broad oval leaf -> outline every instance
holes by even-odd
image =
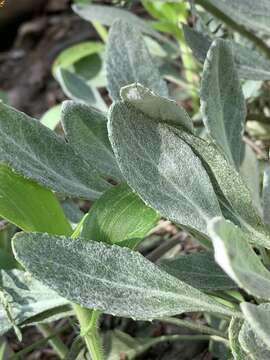
[[[62,138],[46,127],[37,121],[18,111],[0,102],[0,163],[5,163],[13,169],[27,178],[33,179],[44,186],[62,194],[74,197],[80,197],[88,199],[95,199],[99,197],[103,191],[111,186],[96,173],[95,169],[88,164],[79,156],[74,151]]]
[[[61,119],[67,141],[79,155],[91,166],[95,167],[98,173],[105,177],[118,181],[122,179],[121,173],[115,158],[108,138],[107,123],[107,119],[104,114],[88,106],[70,101],[64,101],[62,109],[62,114]]]
[[[20,325],[27,320],[39,314],[41,314],[48,310],[68,304],[68,301],[62,297],[60,297],[57,293],[45,286],[29,274],[22,271],[17,270],[3,271],[0,272],[0,292],[5,301],[8,305],[9,312],[14,325]],[[4,309],[0,303],[0,335],[2,335],[12,327],[12,324],[8,318]]]
[[[70,234],[71,230],[70,226],[65,216],[61,207],[54,194],[49,190],[42,187],[36,183],[17,174],[4,165],[0,165],[0,216],[6,219],[25,231],[34,231],[47,232],[53,234]]]
[[[181,255],[174,258],[161,260],[158,265],[164,270],[171,275],[202,291],[209,291],[207,292],[237,288],[237,286],[222,270],[215,262],[213,253],[206,251],[205,251],[187,255]]]
[[[214,246],[215,254],[215,258],[217,262],[228,275],[242,288],[250,294],[260,298],[270,299],[270,273],[263,265],[258,257],[253,250],[247,239],[247,235],[241,231],[241,229],[232,223],[221,218],[215,218],[209,224],[209,232]]]
[[[143,200],[162,215],[176,223],[203,234],[207,234],[206,224],[208,220],[221,213],[216,196],[209,178],[201,162],[188,145],[178,136],[174,133],[173,128],[166,124],[152,119],[128,104],[121,102],[113,105],[110,112],[108,127],[110,140],[121,170],[129,185],[140,195]]]
[[[234,42],[231,42],[233,50],[234,59],[238,72],[240,78],[250,80],[270,80],[270,61],[265,57],[255,50],[246,47]],[[204,63],[208,51],[211,45],[212,40],[208,36],[193,29],[187,26],[183,25],[184,32],[186,41],[191,49],[194,55],[198,60],[199,62]]]
[[[222,150],[227,159],[237,168],[239,168],[244,149],[244,144],[242,139],[246,114],[245,100],[242,91],[237,72],[235,68],[233,57],[232,48],[230,44],[220,39],[213,42],[209,50],[204,64],[201,87],[201,110],[205,126],[211,136],[215,142]]]
[[[96,309],[113,315],[145,320],[192,311],[205,311],[240,316],[236,311],[221,304],[210,297],[171,276],[136,252],[116,245],[108,246],[102,243],[78,238],[74,241],[70,238],[37,233],[26,234],[22,233],[13,237],[13,249],[16,257],[31,274],[64,297],[87,308]]]
[[[108,85],[109,92],[113,100],[120,100],[120,89],[124,86],[128,85],[132,83],[138,82],[154,91],[158,94],[164,96],[168,96],[168,90],[166,84],[161,77],[158,68],[153,61],[141,34],[139,29],[129,23],[119,20],[115,22],[110,30],[107,48],[107,58],[106,62]]]
[[[246,303],[241,303],[241,309],[247,322],[248,322],[254,332],[263,342],[268,348],[270,351],[270,303],[265,303],[258,306],[250,303],[244,302]]]
[[[121,242],[136,239],[136,243],[140,242],[156,224],[160,217],[154,210],[146,206],[140,198],[125,184],[121,184],[105,192],[93,205],[83,223],[80,236],[87,239],[94,239],[98,241],[110,244],[118,243],[121,247]]]

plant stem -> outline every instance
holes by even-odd
[[[200,333],[205,334],[217,336],[222,338],[227,339],[223,332],[220,331],[201,324],[181,319],[175,318],[171,317],[173,318],[169,318],[159,319],[162,321],[178,326],[185,327]]]
[[[97,332],[97,325],[100,314],[99,311],[87,309],[79,305],[75,304],[73,306],[81,328],[81,335],[84,339],[86,344],[92,360],[104,360],[103,353],[100,338]]]
[[[233,20],[217,8],[211,4],[206,0],[193,0],[199,5],[200,5],[206,10],[226,24],[234,30],[241,34],[244,37],[253,43],[257,48],[261,50],[268,59],[270,59],[270,49],[267,45],[267,44],[254,34],[248,30],[243,26],[239,24]]]
[[[147,254],[147,259],[153,262],[155,262],[170,250],[175,246],[181,243],[179,242],[187,237],[187,234],[185,233],[178,233],[175,235],[170,239],[161,244],[161,245],[154,250],[148,255]]]
[[[50,338],[48,341],[59,357],[60,359],[64,359],[67,353],[68,353],[68,349],[57,334],[56,335],[48,324],[38,324],[37,327],[42,334],[45,338]]]

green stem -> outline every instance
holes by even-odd
[[[98,34],[104,43],[108,42],[107,41],[108,35],[108,33],[106,29],[101,23],[97,21],[93,21],[92,24]]]
[[[59,357],[60,359],[64,359],[67,353],[68,353],[68,349],[65,345],[61,340],[59,336],[55,334],[51,328],[48,324],[38,324],[37,327],[42,334],[45,338],[49,338],[48,342],[52,347]]]
[[[81,331],[81,335],[84,339],[92,360],[103,360],[104,358],[100,338],[97,331],[97,326],[100,313],[99,311],[87,309],[79,305],[75,304],[74,303],[73,307],[77,317],[80,324]]]
[[[189,321],[176,318],[165,318],[159,320],[178,326],[185,327],[200,333],[205,334],[217,336],[222,338],[227,339],[223,332],[198,323],[196,323]]]
[[[270,59],[270,49],[267,45],[267,44],[254,34],[246,29],[245,27],[239,24],[233,20],[221,11],[211,4],[206,0],[195,0],[195,3],[202,6],[202,7],[213,15],[218,18],[234,30],[241,34],[244,37],[250,41],[259,49],[265,54],[268,59]]]

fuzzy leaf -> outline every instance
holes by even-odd
[[[171,276],[146,259],[138,253],[131,250],[114,245],[110,246],[94,241],[87,241],[79,238],[75,240],[65,237],[36,233],[26,234],[22,233],[13,237],[13,249],[16,257],[31,274],[64,297],[87,308],[96,309],[113,315],[148,320],[159,317],[193,311],[203,311],[214,312],[232,315],[235,311],[219,303],[210,297]]]
[[[270,304],[268,303],[262,304],[258,306],[250,303],[241,303],[241,309],[247,322],[248,322],[254,332],[265,344],[270,350]]]
[[[80,197],[88,199],[94,199],[99,197],[103,191],[109,187],[107,183],[99,177],[94,168],[84,162],[64,140],[39,122],[12,108],[0,103],[0,163],[5,163],[18,172],[26,177],[34,180],[48,188],[67,196]]]
[[[211,221],[208,228],[212,239],[215,251],[215,260],[230,277],[242,288],[250,294],[260,298],[270,299],[270,272],[264,267],[259,258],[252,249],[247,240],[247,235],[241,231],[241,229],[230,222],[220,218],[216,218]]]
[[[164,96],[168,96],[168,90],[166,84],[161,77],[157,67],[153,61],[141,34],[139,29],[131,24],[120,20],[115,22],[110,30],[107,48],[107,59],[106,63],[108,84],[108,88],[112,99],[116,101],[120,99],[120,89],[124,86],[137,82],[138,82],[154,91],[158,94]]]
[[[159,119],[152,119],[128,104],[122,102],[113,105],[110,112],[108,127],[110,140],[121,170],[129,185],[140,195],[143,200],[163,216],[178,224],[193,229],[203,234],[207,234],[206,222],[221,212],[209,178],[199,159],[185,142],[173,132],[173,128],[165,123],[159,123]]]
[[[137,242],[144,238],[155,225],[160,217],[155,211],[145,205],[141,199],[125,184],[121,184],[105,192],[93,205],[84,221],[82,226],[81,237],[111,244],[117,243],[121,245],[121,241],[125,241],[132,239],[137,239]]]
[[[76,101],[84,103],[87,105],[90,105],[105,111],[107,110],[107,107],[99,93],[95,88],[88,84],[84,79],[77,75],[65,69],[59,68],[56,74],[58,80],[65,94],[70,98]]]
[[[247,354],[245,354],[242,348],[238,338],[239,338],[239,333],[242,327],[243,323],[243,321],[233,317],[230,323],[228,333],[229,333],[229,337],[230,347],[233,355],[233,359],[236,360],[246,360],[247,358]]]
[[[243,79],[259,81],[260,80],[270,80],[270,61],[258,52],[255,50],[246,47],[234,42],[231,42],[232,46],[234,59],[238,72],[240,78]],[[189,27],[184,25],[183,27],[186,41],[191,49],[194,55],[198,60],[199,62],[204,63],[208,51],[211,45],[212,39],[201,33]]]
[[[208,52],[204,65],[201,88],[201,109],[204,123],[209,133],[225,155],[228,160],[238,168],[239,168],[244,146],[242,139],[246,114],[245,100],[242,91],[237,72],[234,65],[232,49],[231,45],[223,40],[220,39],[213,42]]]
[[[270,164],[266,162],[264,170],[263,183],[263,190],[262,194],[263,200],[263,213],[264,223],[268,226],[266,227],[270,228]]]
[[[65,135],[69,143],[73,148],[75,152],[79,154],[90,166],[94,166],[99,174],[105,177],[119,181],[123,178],[113,153],[108,137],[107,124],[107,120],[104,114],[88,106],[70,101],[66,101],[63,105],[62,110],[62,123],[65,133]]]
[[[0,271],[0,293],[2,293],[8,305],[10,313],[15,324],[19,325],[28,319],[34,316],[42,313],[48,310],[67,304],[67,301],[52,290],[44,286],[38,281],[34,279],[31,275],[18,270],[6,271]],[[0,306],[0,335],[2,335],[12,327],[12,325],[7,317],[4,308]]]
[[[159,266],[168,273],[173,276],[202,291],[209,291],[207,292],[236,288],[236,284],[228,277],[216,263],[212,252],[200,252],[188,255],[183,255],[170,259],[164,259],[160,261]]]
[[[6,219],[25,231],[45,231],[54,234],[69,234],[71,229],[60,205],[54,195],[51,191],[42,187],[36,183],[17,174],[4,165],[0,165],[0,196],[1,200],[0,205],[0,216]]]

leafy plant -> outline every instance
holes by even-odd
[[[149,24],[123,9],[113,8],[104,16],[106,7],[79,3],[73,7],[85,19],[95,21],[96,28],[106,35],[97,20],[111,27],[107,40],[105,62],[108,89],[112,102],[109,109],[93,81],[82,77],[86,72],[78,64],[83,58],[102,53],[103,44],[85,43],[67,50],[53,64],[53,72],[70,100],[63,103],[60,115],[64,138],[54,132],[56,121],[44,119],[40,122],[0,102],[0,216],[22,230],[12,238],[12,249],[0,249],[0,257],[6,260],[0,265],[0,336],[13,327],[20,340],[23,326],[37,324],[62,359],[76,359],[82,349],[78,340],[68,350],[46,323],[75,314],[80,326],[80,333],[93,360],[117,359],[122,348],[129,358],[133,358],[158,342],[201,339],[218,342],[222,351],[235,359],[268,359],[270,350],[269,320],[270,316],[270,297],[269,166],[265,170],[262,193],[263,203],[258,203],[259,194],[250,191],[243,166],[249,153],[243,139],[246,116],[246,106],[241,79],[269,80],[268,58],[241,46],[231,39],[223,39],[185,27],[185,36],[195,55],[203,63],[201,87],[201,117],[206,135],[198,131],[196,123],[173,98],[169,87],[162,77],[156,55],[148,48],[143,33],[162,43],[167,59],[173,54],[177,45],[155,29],[175,34],[178,41],[183,41],[175,15],[180,8],[186,17],[186,6],[164,4],[159,8],[151,2],[143,1],[145,7],[159,20],[153,29]],[[156,265],[137,251],[145,238],[154,228],[161,217],[169,220],[199,241],[205,251],[169,259],[160,258]],[[186,336],[175,335],[146,339],[133,339],[120,331],[111,333],[112,347],[105,356],[97,325],[102,313],[147,321],[157,319],[189,328],[201,335]],[[223,13],[239,23],[242,31],[242,16],[232,15],[230,9],[213,0],[206,4],[217,16]],[[94,202],[87,214],[82,214],[74,203],[63,203],[65,198],[89,200]],[[203,313],[209,326],[172,316],[191,312]],[[263,31],[269,30],[261,12],[254,17],[248,16],[248,25]],[[242,14],[249,9],[237,2]],[[75,211],[76,228],[70,210]]]

